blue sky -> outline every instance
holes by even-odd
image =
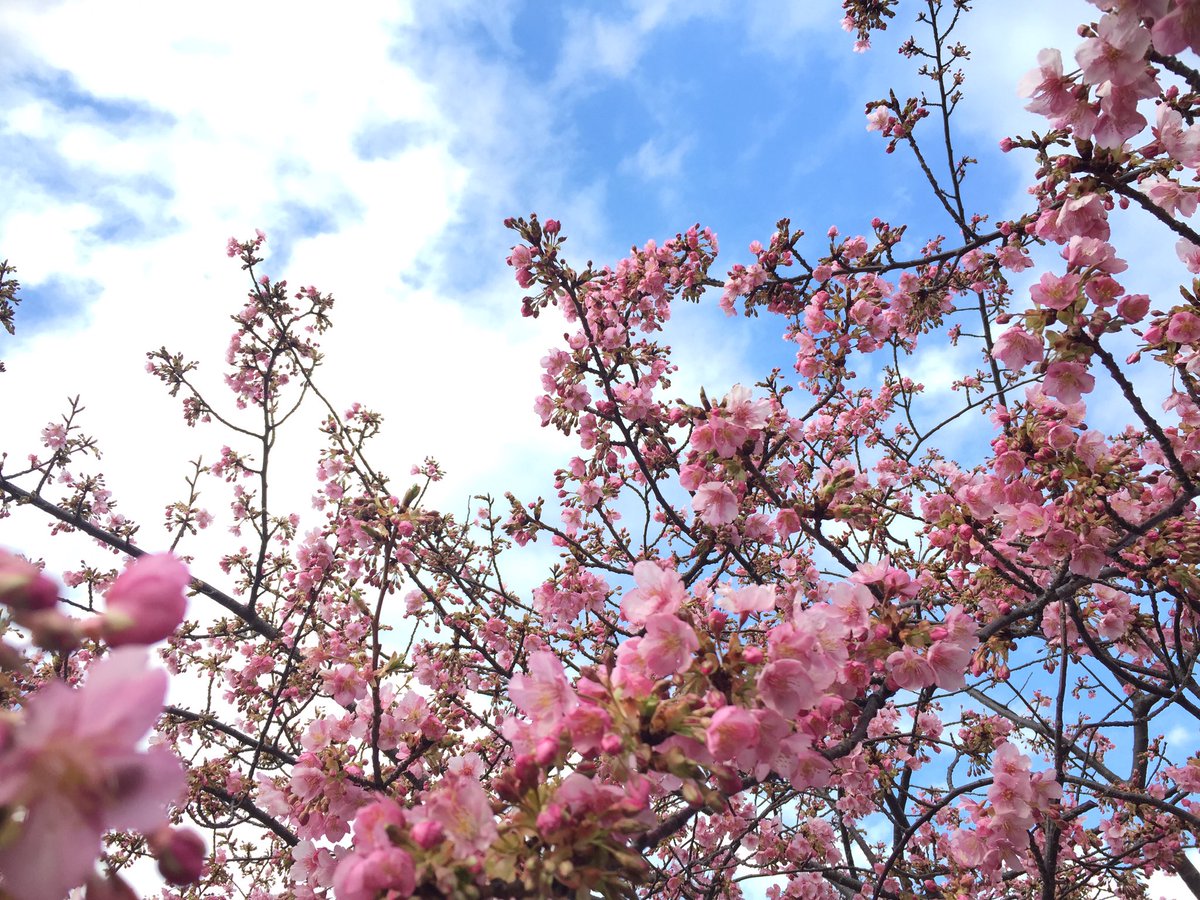
[[[164,344],[203,361],[202,376],[216,386],[230,322],[245,292],[244,274],[224,255],[225,240],[263,228],[270,238],[266,272],[337,295],[325,388],[340,406],[360,399],[388,416],[375,458],[404,485],[409,465],[434,454],[451,473],[433,502],[460,511],[475,492],[549,494],[553,470],[571,456],[572,446],[538,427],[532,408],[543,353],[562,333],[552,316],[524,321],[505,256],[512,241],[502,218],[533,211],[562,220],[571,259],[614,263],[632,244],[670,236],[698,221],[718,231],[725,268],[786,215],[820,247],[829,225],[861,234],[873,216],[910,224],[914,244],[950,227],[935,218],[911,160],[865,130],[864,105],[894,87],[902,97],[921,88],[894,45],[912,28],[904,18],[867,54],[854,54],[836,0],[790,3],[693,0],[553,4],[531,1],[354,4],[337,11],[317,2],[211,2],[179,14],[177,6],[120,0],[4,0],[0,15],[0,255],[16,264],[25,289],[16,338],[3,342],[4,447],[17,458],[37,449],[36,435],[76,392],[90,409],[84,423],[108,451],[103,466],[126,512],[146,523],[143,542],[153,547],[161,508],[180,494],[189,458],[214,455],[227,436],[184,429],[176,405],[143,370],[144,352]],[[987,2],[964,23],[962,39],[974,50],[959,119],[962,149],[981,159],[967,185],[972,205],[1001,215],[1023,209],[1028,161],[998,153],[999,138],[1036,126],[1014,89],[1043,46],[1075,47],[1074,25],[1096,14],[1087,2]],[[667,338],[677,349],[679,391],[719,396],[789,358],[779,323],[724,319],[713,302],[679,310]],[[1117,225],[1116,243],[1145,261],[1130,290],[1172,290],[1182,268],[1167,247],[1165,275],[1155,273],[1163,251],[1131,225]],[[282,468],[281,491],[301,513],[309,507],[315,448],[309,420],[293,430],[294,458]],[[27,518],[0,523],[0,545],[28,541]],[[925,358],[920,376],[935,389],[950,357]],[[532,552],[524,557],[531,578],[547,560]]]
[[[927,203],[903,154],[886,157],[864,127],[863,106],[891,86],[912,90],[907,65],[887,46],[856,56],[835,2],[806,3],[784,14],[776,3],[545,4],[521,3],[376,4],[332,18],[318,4],[212,4],[186,18],[132,3],[5,3],[0,24],[15,51],[0,64],[3,100],[0,247],[19,267],[28,298],[5,356],[26,384],[10,434],[32,433],[50,417],[49,400],[82,389],[99,420],[137,409],[173,447],[195,450],[174,428],[174,412],[141,371],[142,351],[167,343],[215,366],[244,283],[222,252],[225,239],[261,227],[270,235],[268,270],[340,297],[329,351],[338,400],[361,399],[392,417],[386,452],[397,472],[430,453],[444,460],[453,476],[446,497],[507,487],[545,490],[532,473],[550,471],[563,454],[528,411],[537,385],[537,360],[558,335],[553,322],[528,323],[516,315],[519,295],[503,262],[511,239],[501,219],[532,211],[562,219],[573,258],[615,261],[631,244],[671,235],[698,220],[718,230],[726,264],[746,258],[746,246],[786,214],[821,242],[829,224],[860,232],[873,215],[914,223],[914,235],[945,227],[920,220]],[[996,39],[996,18],[971,24],[980,46],[962,119],[968,146],[984,159],[972,189],[1004,200],[1020,188],[1019,164],[994,152],[996,137],[1028,121],[1012,88],[1041,45],[1070,30],[1071,15],[1048,19],[1030,2],[1006,6],[1026,53]],[[776,325],[730,323],[711,308],[684,310],[676,335],[686,384],[722,393],[731,383],[758,378],[765,351],[781,362]],[[114,478],[128,457],[104,434]],[[357,351],[365,333],[379,346],[371,355]]]

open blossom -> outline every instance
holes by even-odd
[[[690,668],[694,655],[699,648],[699,641],[692,627],[675,615],[662,613],[650,616],[646,621],[646,633],[640,645],[640,654],[649,672],[657,678],[676,673],[681,674]]]
[[[1065,404],[1077,403],[1081,398],[1082,394],[1091,392],[1095,385],[1095,377],[1089,373],[1083,363],[1059,361],[1048,365],[1044,386],[1045,393]]]
[[[1027,364],[1040,361],[1043,357],[1044,347],[1043,340],[1040,336],[1032,334],[1021,327],[1015,326],[1007,330],[997,338],[993,346],[992,356],[1009,369],[1015,371]]]
[[[61,900],[68,890],[84,882],[99,853],[102,835],[111,830],[153,831],[165,822],[167,805],[179,798],[185,785],[181,762],[165,748],[140,749],[146,734],[161,714],[167,683],[165,671],[149,668],[147,654],[141,648],[118,649],[92,667],[82,688],[74,689],[61,682],[50,682],[32,695],[22,711],[20,725],[11,731],[11,741],[0,754],[0,805],[25,811],[19,827],[0,836],[0,890],[25,900]]]
[[[678,573],[672,569],[664,569],[656,562],[645,560],[636,563],[632,569],[637,587],[624,595],[621,605],[621,614],[633,624],[644,624],[648,616],[659,613],[674,613],[680,608],[686,598],[686,589]]]
[[[1022,80],[1018,88],[1018,94],[1031,98],[1026,108],[1035,113],[1051,118],[1059,117],[1070,111],[1078,102],[1072,80],[1064,77],[1061,53],[1056,49],[1043,49],[1037,54],[1038,68],[1027,74]]]
[[[528,675],[515,674],[510,681],[509,692],[515,704],[532,721],[536,736],[541,737],[552,732],[566,715],[578,705],[578,699],[568,683],[561,661],[551,651],[536,651],[528,655]]]
[[[1184,262],[1189,272],[1196,274],[1200,273],[1200,247],[1184,238],[1181,238],[1176,245],[1176,251],[1180,260]]]
[[[760,731],[759,722],[752,712],[737,706],[730,705],[717,710],[706,729],[706,746],[715,759],[722,761],[737,759],[744,754],[755,755],[754,751],[758,743]]]
[[[1108,14],[1103,17],[1098,25],[1096,37],[1086,40],[1075,54],[1081,67],[1084,80],[1096,86],[1108,82],[1117,87],[1131,84],[1144,74],[1145,66],[1144,57],[1150,43],[1150,32],[1141,26],[1137,17],[1127,14],[1120,15]]]
[[[441,783],[438,789],[426,804],[430,819],[440,825],[457,852],[463,857],[485,853],[499,834],[487,795],[476,778],[464,775],[446,777]]]
[[[717,588],[718,600],[723,607],[735,613],[766,612],[775,608],[776,600],[776,590],[774,586],[768,585],[754,585],[736,590],[730,585],[724,584]]]
[[[736,519],[738,507],[736,497],[731,489],[723,482],[707,482],[698,489],[693,498],[693,506],[704,522],[714,527],[729,524]]]

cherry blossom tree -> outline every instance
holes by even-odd
[[[954,38],[967,2],[914,2],[915,31],[899,48],[925,80],[917,96],[887,95],[867,105],[865,123],[892,152],[912,153],[949,234],[910,238],[904,224],[875,219],[864,234],[808,236],[785,218],[719,279],[717,235],[701,225],[641,246],[610,267],[571,264],[561,223],[532,216],[507,221],[524,316],[562,315],[568,334],[545,355],[536,415],[580,448],[554,475],[555,499],[485,499],[470,522],[434,510],[427,491],[443,474],[432,459],[414,468],[411,488],[388,478],[369,455],[382,416],[357,405],[342,410],[320,387],[320,335],[330,326],[331,296],[262,274],[264,235],[228,244],[252,282],[226,354],[227,403],[199,389],[194,363],[162,348],[147,361],[219,458],[195,469],[189,496],[167,509],[165,549],[179,555],[214,518],[198,504],[201,482],[226,482],[239,546],[215,561],[191,559],[192,618],[181,626],[179,563],[152,555],[128,575],[98,564],[62,575],[90,619],[55,613],[59,590],[26,561],[0,557],[5,714],[0,739],[0,894],[28,897],[19,861],[70,843],[73,866],[55,890],[88,880],[88,897],[121,896],[124,868],[149,849],[175,874],[168,897],[468,897],[1141,898],[1150,872],[1175,872],[1200,897],[1200,877],[1184,853],[1200,841],[1200,756],[1194,736],[1200,717],[1200,520],[1200,279],[1200,236],[1194,229],[1200,110],[1200,3],[1182,0],[1100,0],[1072,60],[1046,49],[1022,87],[1047,130],[1003,138],[1002,149],[1037,161],[1029,208],[1014,219],[972,209],[965,186],[975,161],[959,151],[954,120],[967,50]],[[121,555],[140,557],[142,534],[114,508],[75,405],[46,431],[29,465],[0,469],[3,501],[41,510],[57,531],[80,531]],[[670,348],[660,340],[676,303],[717,303],[730,315],[777,316],[795,363],[758,381],[675,399]],[[304,401],[324,410],[315,527],[269,501],[280,428]],[[1126,216],[1178,248],[1178,293],[1136,294],[1110,224]],[[132,747],[162,703],[162,677],[124,643],[150,644],[170,633],[161,654],[188,699],[162,708],[153,749]],[[173,814],[202,828],[211,846],[201,873],[194,841],[153,829],[181,761],[188,792]],[[954,380],[955,403],[929,401],[911,373],[924,354],[970,360]],[[530,592],[505,579],[509,559],[532,541],[556,547],[559,561]],[[845,0],[846,24],[862,49],[897,14],[898,0]],[[976,437],[951,453],[938,442],[965,421]],[[111,833],[96,873],[88,875],[101,833],[129,828],[153,834]],[[15,282],[0,291],[0,321],[11,327]],[[65,808],[75,831],[43,823]]]

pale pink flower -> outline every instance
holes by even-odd
[[[1184,238],[1181,238],[1176,245],[1176,251],[1180,260],[1184,262],[1189,272],[1195,274],[1200,273],[1200,247]]]
[[[658,613],[674,613],[681,607],[687,595],[681,577],[672,569],[664,568],[656,562],[645,560],[636,563],[632,569],[637,588],[626,593],[622,599],[621,613],[627,620],[635,624],[644,624],[648,616]]]
[[[765,612],[775,609],[776,599],[776,592],[774,586],[768,585],[754,585],[736,590],[730,584],[721,584],[717,590],[718,601],[724,608],[736,613]]]
[[[1157,205],[1170,214],[1177,213],[1184,217],[1189,217],[1195,213],[1198,201],[1198,194],[1193,190],[1186,189],[1177,182],[1159,175],[1155,175],[1141,183],[1145,194]]]
[[[1083,394],[1092,392],[1095,385],[1095,379],[1082,363],[1059,361],[1048,365],[1043,389],[1046,394],[1055,398],[1066,405],[1078,402]]]
[[[1068,274],[1060,277],[1048,272],[1043,274],[1039,282],[1031,287],[1031,298],[1039,305],[1050,309],[1061,310],[1075,303],[1079,296],[1080,278],[1077,274]]]
[[[106,612],[101,623],[102,636],[111,646],[154,643],[171,635],[183,620],[187,604],[185,591],[190,579],[186,566],[171,554],[155,554],[141,557],[133,561],[109,588],[105,595]]]
[[[1168,340],[1178,343],[1193,343],[1200,340],[1200,317],[1187,310],[1175,312],[1171,317],[1165,333]]]
[[[1150,43],[1150,34],[1134,16],[1107,14],[1098,23],[1097,37],[1086,40],[1076,52],[1076,58],[1081,67],[1084,80],[1093,85],[1109,82],[1115,86],[1133,84],[1145,71],[1144,57]]]
[[[561,662],[555,654],[549,651],[537,651],[529,654],[527,665],[529,674],[514,674],[509,682],[509,694],[515,704],[532,721],[535,735],[541,737],[551,733],[568,713],[578,705],[578,699],[568,682]]]
[[[388,896],[403,897],[410,896],[415,886],[415,873],[413,861],[407,852],[395,846],[388,846],[366,853],[353,853],[344,859],[339,860],[333,879],[334,895],[340,900],[375,900],[382,892]]]
[[[690,668],[694,655],[699,648],[699,641],[692,627],[674,615],[663,613],[649,616],[646,621],[646,632],[640,644],[639,651],[649,673],[656,677],[663,677],[670,674],[682,674]]]
[[[476,779],[468,777],[450,777],[443,780],[437,791],[427,802],[429,818],[441,825],[457,853],[463,857],[486,852],[499,835],[487,794]]]
[[[12,896],[30,900],[59,900],[88,876],[99,853],[102,835],[109,830],[153,831],[165,822],[167,805],[180,797],[185,783],[181,762],[165,748],[138,749],[161,713],[168,680],[162,669],[150,669],[143,648],[117,649],[91,667],[83,687],[74,690],[58,680],[45,685],[30,697],[0,756],[0,806],[25,811],[14,836],[0,846],[0,888]]]
[[[714,527],[729,524],[735,520],[738,510],[737,500],[732,490],[723,482],[707,482],[698,489],[693,498],[694,509],[704,522]]]
[[[713,715],[706,729],[706,746],[715,759],[722,762],[736,759],[749,751],[752,758],[759,739],[759,723],[752,712],[737,706],[729,705],[718,709]]]
[[[1192,0],[1178,0],[1174,9],[1157,20],[1152,30],[1153,43],[1158,52],[1165,55],[1176,55],[1186,48],[1195,50],[1200,47],[1200,4]]]
[[[761,671],[757,680],[758,692],[764,704],[786,719],[794,719],[801,710],[812,709],[819,701],[821,696],[810,674],[810,667],[798,659],[784,658],[769,663]]]
[[[1018,95],[1032,98],[1026,108],[1034,113],[1053,118],[1061,116],[1077,104],[1074,85],[1070,79],[1064,77],[1061,53],[1056,49],[1044,49],[1039,51],[1037,59],[1039,68],[1026,74],[1019,84]]]
[[[1180,113],[1165,103],[1158,106],[1156,114],[1156,124],[1152,130],[1165,151],[1172,157],[1188,167],[1200,166],[1200,129],[1195,126],[1185,127]]]
[[[997,338],[993,346],[992,355],[1010,370],[1017,371],[1027,364],[1040,361],[1044,352],[1044,345],[1041,336],[1033,334],[1018,326],[1012,326]]]

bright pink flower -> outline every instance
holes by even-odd
[[[706,730],[706,746],[716,760],[721,761],[733,760],[748,751],[753,753],[759,739],[759,723],[752,712],[737,706],[730,705],[718,709],[712,717]]]
[[[29,611],[49,609],[57,604],[58,591],[53,581],[44,575],[41,569],[28,561],[4,550],[0,550],[0,604],[6,605],[15,611]]]
[[[785,658],[767,664],[760,673],[757,680],[757,688],[763,703],[786,719],[794,719],[801,710],[812,709],[819,701],[821,695],[809,673],[809,666],[797,659]]]
[[[693,506],[698,515],[708,524],[714,527],[729,524],[735,520],[738,510],[737,500],[732,490],[723,482],[707,482],[698,489],[693,498]]]
[[[656,562],[645,560],[636,563],[632,569],[637,587],[624,595],[621,604],[621,613],[629,621],[635,624],[644,624],[648,616],[658,613],[674,613],[681,607],[687,596],[686,589],[678,573],[673,569],[665,569]]]
[[[645,622],[646,632],[638,649],[649,673],[660,678],[670,674],[682,674],[690,668],[694,655],[699,648],[699,641],[693,628],[675,615],[663,613],[649,616]]]
[[[1091,392],[1095,385],[1095,379],[1082,363],[1059,361],[1048,365],[1043,389],[1045,393],[1068,405],[1078,402],[1083,394]]]
[[[464,857],[486,852],[499,834],[487,795],[476,778],[459,776],[444,779],[439,788],[427,802],[429,818],[441,825],[457,853]]]
[[[1041,361],[1044,351],[1043,339],[1038,335],[1033,334],[1018,326],[1012,326],[997,338],[993,346],[992,356],[998,360],[1007,368],[1014,371],[1020,370],[1026,364]]]
[[[154,643],[171,635],[183,620],[187,604],[185,591],[190,579],[186,566],[171,554],[155,554],[141,557],[133,561],[109,588],[105,596],[106,611],[101,626],[103,638],[112,646]]]
[[[737,590],[728,584],[723,584],[717,588],[718,601],[725,608],[735,613],[766,612],[775,608],[776,600],[776,591],[773,585],[753,585]]]
[[[1096,86],[1108,81],[1115,86],[1128,85],[1139,79],[1145,69],[1144,57],[1150,43],[1150,34],[1134,16],[1107,14],[1099,21],[1096,37],[1085,41],[1076,52],[1076,58],[1081,67],[1084,80]]]
[[[334,895],[340,900],[375,900],[382,892],[391,897],[406,897],[411,895],[415,885],[415,873],[412,858],[403,850],[398,847],[384,847],[365,854],[354,853],[339,861],[333,880]]]
[[[83,687],[75,690],[58,681],[48,683],[29,698],[7,747],[0,751],[0,805],[25,811],[15,834],[0,847],[0,889],[25,900],[61,900],[70,889],[84,882],[98,855],[103,834],[110,830],[153,831],[165,822],[166,806],[177,799],[185,788],[182,766],[174,755],[163,748],[139,749],[147,733],[161,714],[168,679],[161,669],[149,669],[146,652],[138,647],[116,650],[92,666]]]
[[[906,646],[901,650],[896,651],[890,654],[886,662],[893,682],[901,689],[910,690],[918,690],[933,683],[935,676],[932,669],[923,657],[919,656],[911,647]]]
[[[509,682],[509,693],[515,704],[532,721],[536,737],[542,737],[555,730],[561,721],[579,702],[568,682],[561,662],[555,654],[549,651],[536,651],[528,655],[528,674],[514,674]]]
[[[1173,313],[1166,330],[1166,339],[1178,343],[1193,343],[1200,340],[1200,317],[1186,310]]]

